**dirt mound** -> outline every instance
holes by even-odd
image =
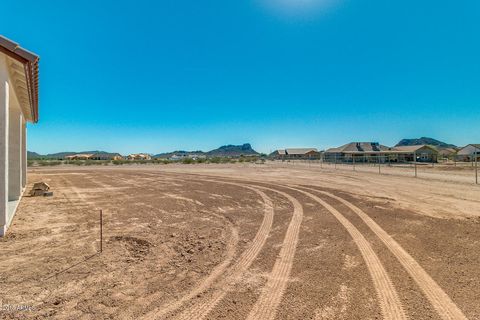
[[[130,236],[115,236],[110,238],[110,241],[114,241],[121,242],[124,247],[129,254],[129,260],[134,259],[132,260],[141,261],[147,256],[150,251],[150,249],[153,245],[149,241],[142,239]]]

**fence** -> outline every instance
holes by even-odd
[[[383,155],[367,157],[364,161],[359,162],[354,158],[350,161],[326,161],[322,157],[321,159],[287,160],[284,161],[276,160],[275,163],[282,166],[289,167],[299,166],[322,169],[345,170],[383,174],[389,175],[404,176],[437,180],[445,180],[464,183],[470,183],[479,184],[478,173],[478,157],[469,162],[447,161],[436,163],[434,162],[430,163],[417,161],[405,162],[388,162]]]

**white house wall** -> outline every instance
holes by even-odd
[[[21,161],[22,147],[22,136],[21,138],[23,120],[22,118],[22,114],[19,108],[12,103],[10,103],[9,120],[9,164],[8,162],[9,170],[9,188],[8,195],[9,193],[8,201],[14,201],[19,199],[22,191],[22,171],[21,173],[22,165]]]
[[[8,149],[9,117],[9,92],[10,94],[8,79],[8,72],[5,55],[0,54],[0,235],[4,235],[6,231],[8,219],[8,172],[9,174],[8,163],[9,158],[8,154],[9,148]]]
[[[26,184],[26,121],[15,90],[13,90],[14,81],[11,77],[12,72],[9,69],[9,62],[5,55],[0,54],[0,236],[4,235],[14,216],[16,207]]]

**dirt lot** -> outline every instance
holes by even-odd
[[[30,170],[29,185],[41,180],[50,183],[54,197],[24,197],[8,235],[0,240],[0,318],[107,319],[464,319],[480,319],[480,187],[459,181],[416,179],[411,177],[303,166],[261,165],[173,165],[83,168],[64,167]],[[104,211],[104,251],[99,254],[99,209]],[[28,310],[12,310],[18,307]]]

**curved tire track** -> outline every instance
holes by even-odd
[[[441,318],[445,320],[462,319],[467,319],[463,313],[443,290],[416,261],[413,257],[409,254],[386,232],[372,219],[362,210],[346,200],[331,193],[310,188],[304,188],[314,191],[319,192],[343,203],[359,216],[395,256],[421,289]]]
[[[406,315],[403,309],[401,302],[389,276],[378,257],[369,243],[356,227],[337,210],[327,202],[311,193],[299,189],[288,187],[291,189],[303,193],[317,202],[327,209],[345,228],[351,236],[361,253],[367,266],[377,293],[378,298],[382,313],[384,319],[407,319]]]
[[[208,314],[224,297],[247,270],[253,262],[263,247],[267,239],[272,227],[274,214],[273,203],[271,199],[264,193],[252,187],[242,185],[244,187],[253,191],[260,195],[265,203],[264,218],[250,247],[242,253],[236,264],[230,269],[224,280],[217,285],[217,290],[207,300],[193,306],[182,313],[177,319],[185,320],[196,319],[204,319]]]
[[[226,273],[229,281],[235,281],[247,270],[262,248],[270,232],[273,221],[273,204],[270,198],[264,193],[255,188],[246,185],[228,182],[211,180],[201,180],[211,182],[227,184],[238,186],[251,190],[258,194],[264,201],[264,219],[250,247],[244,251],[237,263],[232,268],[227,268],[232,262],[233,258],[233,254],[214,270],[202,283],[180,299],[169,305],[157,308],[142,316],[143,319],[164,318],[170,315],[189,301],[204,292],[214,284],[221,275]],[[228,291],[229,284],[225,280],[224,287],[219,287],[214,293],[211,298],[203,303],[194,305],[193,307],[188,309],[179,315],[178,319],[200,319],[206,316],[225,295]]]
[[[303,218],[303,207],[297,199],[287,193],[277,190],[259,186],[260,188],[279,193],[291,201],[294,206],[293,216],[289,225],[278,257],[270,274],[266,284],[260,296],[247,317],[248,320],[255,320],[259,319],[266,320],[270,320],[274,319],[279,305],[287,286],[295,255],[301,223]]]
[[[237,245],[239,240],[237,228],[234,227],[231,222],[226,219],[222,216],[211,212],[212,215],[224,220],[229,227],[231,235],[227,244],[226,253],[227,257],[222,261],[220,265],[216,266],[210,274],[200,282],[201,283],[186,295],[168,305],[157,308],[140,317],[142,319],[151,319],[164,318],[182,306],[187,302],[203,292],[211,286],[215,282],[217,278],[221,276],[232,262],[235,255]],[[84,195],[77,190],[70,182],[70,188],[72,192],[76,194],[80,200],[87,204],[89,204]],[[140,182],[136,182],[133,187],[144,187],[148,184]],[[124,196],[131,198],[130,194],[126,192],[118,192]],[[153,296],[145,297],[142,299],[150,300],[154,300],[154,294]],[[154,210],[154,207],[143,203],[141,204]],[[225,183],[234,185],[243,186],[239,184],[225,182]],[[211,181],[211,182],[222,183],[224,182]],[[246,186],[244,188],[254,189]],[[104,184],[100,182],[99,184]]]

